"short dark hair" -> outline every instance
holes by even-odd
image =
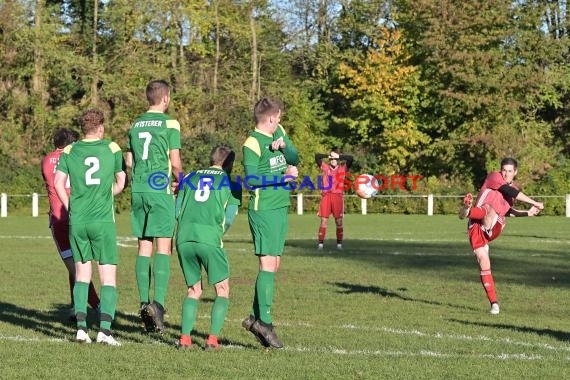
[[[88,134],[93,132],[100,126],[104,124],[105,118],[103,112],[97,109],[90,109],[84,112],[80,118],[80,123],[81,129],[84,134]]]
[[[516,159],[510,157],[506,157],[501,160],[500,167],[503,168],[503,166],[508,165],[513,165],[513,166],[516,170],[518,167],[518,163]]]
[[[53,137],[53,143],[56,148],[59,149],[63,148],[68,145],[78,140],[79,138],[79,133],[73,130],[65,128],[59,128],[54,132]]]
[[[257,123],[265,121],[267,117],[271,116],[276,115],[281,111],[283,111],[283,104],[280,100],[274,99],[268,97],[264,97],[257,102],[254,107],[254,121],[257,125]]]
[[[216,146],[211,150],[210,155],[210,165],[218,165],[224,168],[233,163],[235,159],[235,152],[229,146],[224,144],[221,144]]]
[[[148,101],[151,106],[158,105],[163,97],[169,95],[170,91],[170,87],[168,83],[164,80],[154,80],[149,82],[146,88],[146,96]]]

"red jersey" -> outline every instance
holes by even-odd
[[[321,190],[322,195],[331,193],[336,194],[343,194],[345,185],[342,181],[347,173],[347,166],[345,163],[338,165],[334,169],[328,164],[323,162],[320,167],[322,171],[322,192]]]
[[[492,172],[487,177],[481,188],[476,201],[476,206],[481,206],[484,204],[490,204],[500,217],[504,217],[514,203],[514,199],[511,198],[507,199],[497,190],[504,185],[509,185],[502,176],[500,172]]]
[[[63,149],[57,149],[54,151],[49,153],[43,158],[41,166],[42,166],[42,175],[44,180],[48,195],[50,207],[49,216],[50,214],[50,226],[55,223],[66,222],[69,220],[69,216],[58,196],[54,187],[54,180],[56,168]],[[66,189],[69,195],[70,193],[69,181],[66,185]]]

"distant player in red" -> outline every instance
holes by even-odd
[[[543,203],[535,201],[521,192],[512,182],[517,174],[518,162],[512,158],[504,158],[501,162],[501,172],[490,172],[483,184],[477,197],[474,207],[471,207],[472,195],[468,193],[464,199],[464,204],[459,212],[459,219],[469,217],[468,234],[471,246],[479,264],[481,280],[491,306],[490,313],[496,315],[500,312],[491,271],[491,266],[489,254],[489,243],[500,235],[506,223],[505,216],[512,216],[518,217],[535,216],[544,208]],[[512,208],[516,199],[532,206],[529,210],[523,211]]]
[[[324,246],[324,241],[326,234],[328,219],[332,213],[335,219],[336,225],[337,249],[342,250],[343,234],[344,196],[344,186],[341,180],[348,171],[353,161],[352,155],[346,155],[337,153],[338,149],[334,148],[329,154],[316,154],[315,157],[316,162],[322,172],[322,181],[318,182],[322,184],[321,193],[322,197],[320,202],[318,215],[321,219],[318,235],[318,249],[322,250]],[[330,159],[328,163],[322,161],[326,158]],[[345,161],[340,164],[339,161]]]
[[[69,273],[69,282],[71,301],[73,306],[73,289],[75,282],[75,266],[72,254],[69,238],[69,216],[58,197],[55,191],[54,184],[54,178],[57,165],[61,154],[66,146],[76,141],[79,137],[78,133],[69,129],[61,128],[54,133],[53,142],[56,150],[49,153],[42,159],[42,175],[44,180],[48,195],[50,207],[49,216],[49,224],[56,247]],[[90,283],[89,290],[88,302],[91,307],[97,309],[99,305],[99,298],[92,283]],[[70,192],[69,185],[67,185],[68,194]]]

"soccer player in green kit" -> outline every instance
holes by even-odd
[[[283,107],[281,102],[268,98],[261,98],[254,107],[255,130],[251,132],[243,145],[243,163],[245,170],[245,184],[250,190],[251,195],[248,207],[248,220],[253,239],[255,252],[259,260],[259,270],[256,282],[251,315],[242,322],[242,326],[253,334],[264,346],[282,348],[283,344],[274,331],[271,314],[275,276],[279,269],[288,228],[288,213],[290,205],[290,192],[287,184],[298,176],[297,166],[299,162],[298,152],[280,124],[280,119]]]
[[[173,190],[169,185],[169,179],[172,174],[177,178],[182,169],[179,150],[181,146],[180,139],[180,124],[165,113],[170,103],[170,89],[168,83],[162,80],[150,81],[146,88],[146,96],[149,103],[149,110],[134,120],[128,133],[126,160],[127,167],[132,169],[132,179],[131,220],[133,233],[138,239],[138,253],[135,270],[140,302],[140,315],[147,331],[164,330],[164,307],[170,274],[170,263],[172,239],[175,225],[175,204]],[[151,259],[156,239],[156,252],[153,265],[154,283],[154,302],[150,302]],[[173,181],[174,188],[177,182]]]
[[[117,298],[116,281],[116,274],[118,259],[114,213],[114,197],[124,189],[126,177],[121,149],[116,143],[103,139],[104,131],[104,116],[101,111],[93,109],[85,112],[79,119],[84,138],[64,148],[59,160],[54,180],[54,187],[65,209],[69,211],[70,239],[76,271],[76,282],[73,290],[78,331],[75,340],[81,343],[92,343],[87,331],[86,319],[88,291],[92,276],[92,268],[91,261],[97,261],[101,284],[100,299],[100,329],[97,336],[96,342],[116,346],[121,345],[111,335],[111,325],[115,314]],[[69,178],[72,190],[70,198],[67,193],[66,183]]]
[[[187,285],[187,297],[182,304],[182,318],[181,335],[177,347],[184,349],[192,347],[191,332],[195,322],[198,308],[198,302],[202,293],[201,267],[203,266],[207,273],[209,285],[215,285],[216,296],[211,311],[211,327],[205,345],[205,350],[217,350],[219,346],[218,337],[222,329],[229,305],[229,264],[222,240],[223,235],[232,223],[241,202],[241,189],[231,187],[229,176],[232,170],[235,154],[228,146],[221,145],[214,148],[210,154],[210,167],[190,174],[181,182],[177,200],[178,224],[176,235],[176,244],[179,260]]]

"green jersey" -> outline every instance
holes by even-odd
[[[202,243],[217,247],[223,247],[222,237],[224,233],[224,229],[226,206],[230,204],[240,205],[241,200],[232,189],[231,181],[225,171],[216,167],[212,167],[189,174],[182,182],[181,180],[178,196],[180,200],[180,212],[178,216],[178,224],[176,236],[177,243],[193,241]]]
[[[152,174],[159,172],[166,174],[170,179],[171,173],[171,169],[169,153],[172,150],[180,149],[181,145],[180,138],[180,124],[174,119],[162,112],[152,111],[148,111],[136,119],[132,124],[128,134],[127,150],[131,152],[133,157],[132,170],[132,192],[157,193],[172,194],[171,186],[162,186],[155,181],[151,181],[155,186],[149,185],[149,178],[157,179],[161,177]],[[180,173],[174,173],[176,177]]]
[[[290,201],[291,189],[284,181],[284,174],[288,165],[297,165],[299,160],[297,151],[282,127],[279,125],[276,131],[273,135],[269,135],[257,129],[251,132],[249,136],[243,144],[243,164],[245,168],[246,179],[250,190],[251,195],[248,207],[251,210],[270,210],[290,206]],[[284,139],[286,146],[284,150],[272,150],[271,147],[272,142],[280,138]],[[256,178],[252,180],[247,178],[249,176]]]
[[[114,208],[113,185],[115,181],[115,174],[124,171],[124,163],[120,147],[114,142],[99,139],[89,140],[84,139],[67,146],[60,157],[57,170],[67,174],[70,180],[71,194],[69,207],[70,223],[72,225],[96,222],[114,222]]]

